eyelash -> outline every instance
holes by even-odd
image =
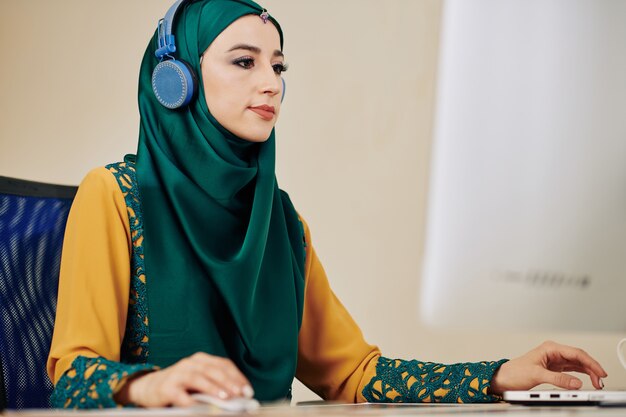
[[[238,66],[244,69],[251,69],[254,65],[254,58],[246,56],[246,57],[237,58],[233,62],[233,64]],[[288,69],[288,65],[282,63],[272,64],[275,74],[280,75]]]

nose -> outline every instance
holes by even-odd
[[[261,93],[271,95],[269,96],[274,96],[278,94],[282,91],[282,85],[281,77],[278,75],[276,73],[271,65],[266,65],[268,66],[264,66],[263,70],[261,71],[259,84]]]

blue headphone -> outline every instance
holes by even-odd
[[[179,8],[186,0],[177,0],[166,13],[165,17],[159,20],[157,29],[158,43],[158,47],[155,54],[160,61],[154,69],[152,75],[152,87],[157,100],[165,107],[171,109],[175,109],[183,107],[190,103],[196,92],[198,83],[197,78],[191,66],[182,60],[177,60],[171,55],[176,52],[175,38],[172,32],[174,18]]]
[[[157,28],[158,47],[154,54],[160,61],[154,69],[152,75],[152,85],[153,91],[158,101],[167,108],[172,109],[182,108],[190,103],[196,93],[198,83],[197,78],[191,66],[184,61],[175,59],[173,55],[176,51],[175,37],[172,33],[174,19],[179,7],[188,0],[177,0],[170,8],[164,17],[159,20]],[[281,103],[284,98],[286,87],[284,79],[281,77],[283,89],[281,99]]]

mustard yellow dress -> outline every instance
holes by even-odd
[[[150,363],[149,316],[145,285],[150,278],[144,273],[143,266],[141,206],[137,191],[134,164],[122,162],[95,169],[87,175],[80,186],[68,219],[62,257],[56,322],[47,368],[55,387],[51,400],[54,407],[79,408],[115,407],[114,395],[130,374],[155,369]],[[384,358],[377,347],[366,342],[358,326],[330,288],[327,277],[311,243],[311,233],[302,218],[305,234],[305,294],[302,324],[298,339],[298,365],[294,376],[323,399],[350,402],[490,402],[499,399],[487,392],[494,373],[505,360],[454,364],[450,365],[412,360]]]

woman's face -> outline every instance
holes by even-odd
[[[284,68],[284,58],[280,50],[280,37],[276,28],[271,22],[265,23],[258,15],[246,15],[235,21],[220,34],[205,51],[201,66],[202,77],[207,104],[211,113],[224,128],[242,139],[254,142],[262,142],[267,140],[278,118],[283,85],[280,75]]]

